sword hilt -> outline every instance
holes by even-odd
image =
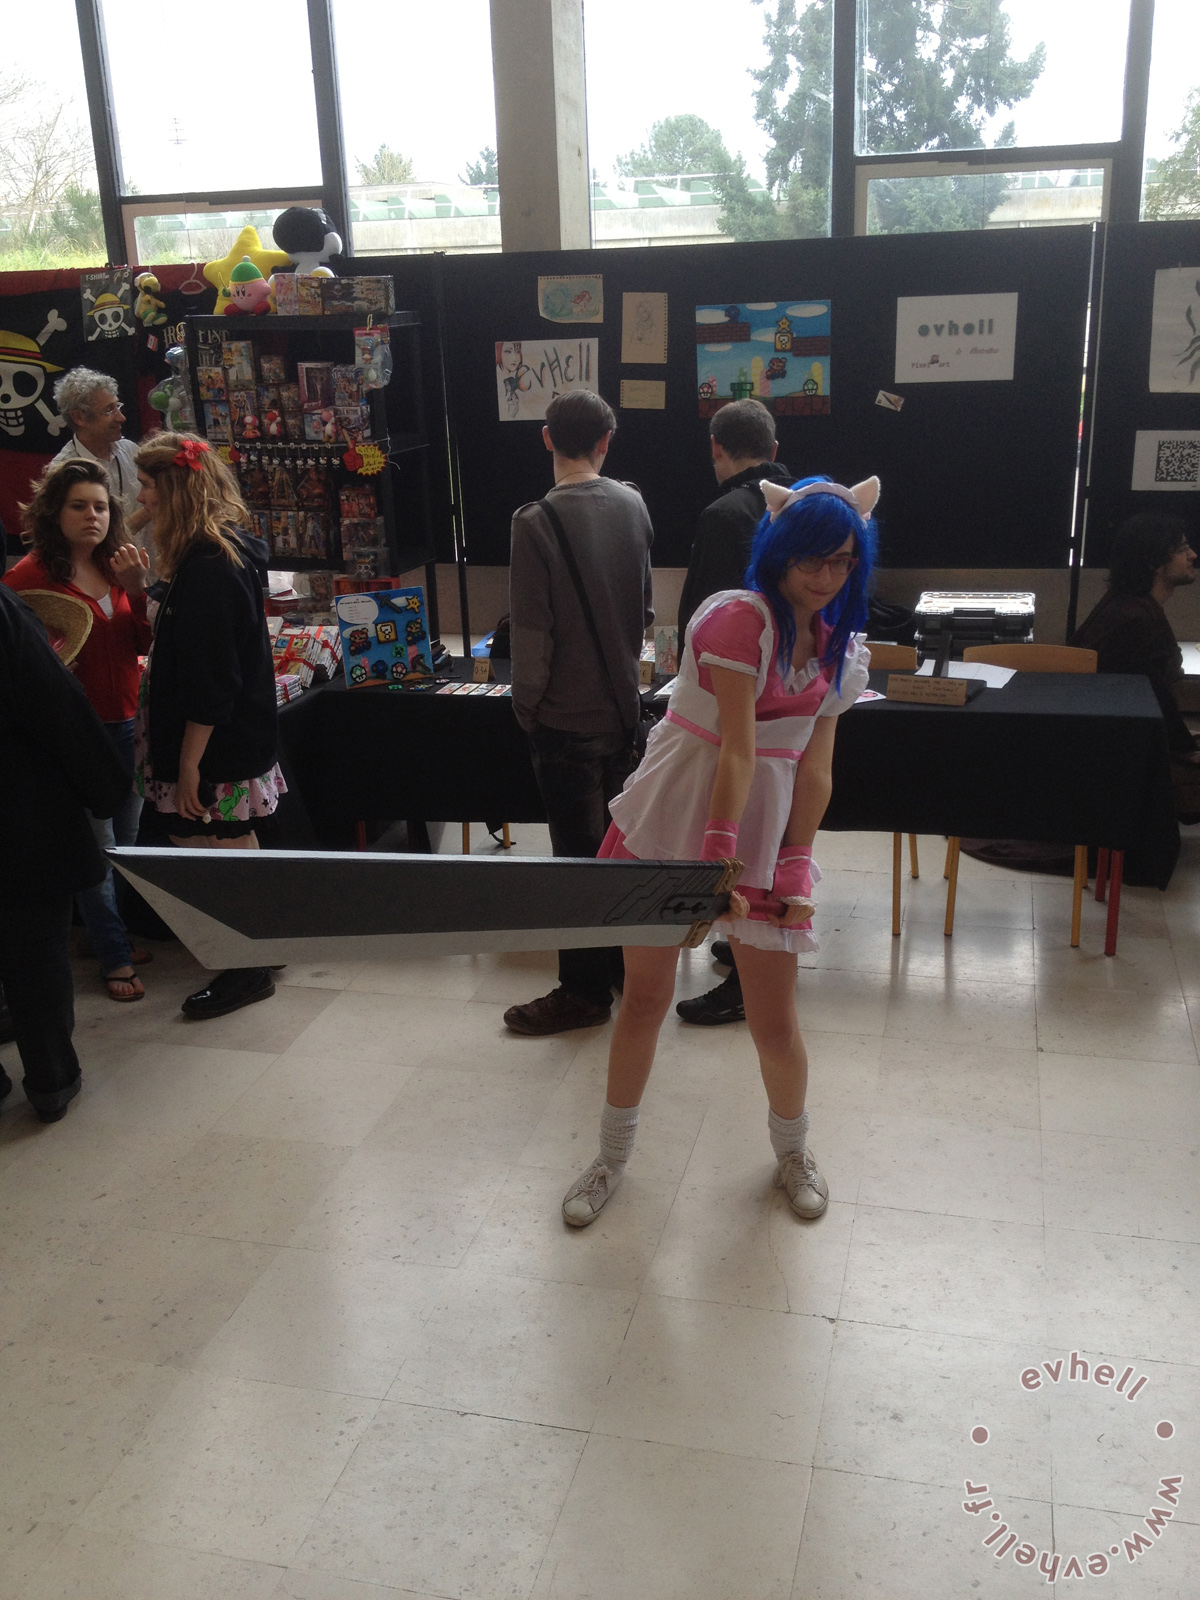
[[[744,863],[736,858],[720,858],[724,871],[714,889],[714,894],[731,894],[737,884],[744,869]],[[693,921],[680,945],[684,949],[696,948],[703,944],[711,929],[714,919]]]

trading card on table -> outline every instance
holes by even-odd
[[[254,351],[253,343],[249,340],[225,340],[223,344],[223,362],[228,386],[231,390],[253,388],[256,382]]]
[[[342,487],[339,494],[340,512],[343,519],[372,519],[376,516],[377,508],[374,490],[368,485],[362,484],[360,479],[359,483],[348,484]]]
[[[297,379],[302,409],[311,410],[332,409],[335,403],[333,380],[333,363],[325,361],[299,361],[297,365]]]
[[[281,384],[286,382],[286,359],[282,354],[262,353],[259,358],[259,368],[260,380],[265,384]]]
[[[297,274],[295,276],[298,314],[319,316],[323,314],[322,288],[323,279],[317,277]]]
[[[227,396],[226,372],[223,366],[198,366],[197,377],[201,401],[225,400]]]
[[[224,401],[211,401],[204,404],[206,435],[209,440],[224,443],[231,443],[230,420],[230,411],[228,403]]]
[[[282,555],[299,556],[299,513],[294,510],[285,510],[275,509],[270,512],[271,542],[272,553],[277,557]]]
[[[298,314],[297,279],[294,273],[278,271],[272,275],[272,286],[274,291],[276,306],[276,314],[282,316],[293,316]]]
[[[448,684],[443,687],[437,689],[436,693],[440,695],[447,695],[455,693],[458,686],[454,684]]]
[[[234,389],[230,394],[228,402],[233,438],[238,441],[253,441],[260,438],[261,430],[254,403],[255,397],[252,391]]]

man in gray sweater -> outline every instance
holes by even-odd
[[[607,806],[636,764],[632,738],[639,719],[639,657],[646,627],[653,621],[650,546],[654,531],[638,490],[600,475],[617,419],[601,396],[579,389],[553,399],[547,409],[543,440],[553,455],[554,486],[543,502],[527,503],[513,516],[510,579],[513,710],[529,737],[534,768],[546,808],[554,856],[595,857],[610,822]],[[503,1019],[513,1032],[537,1036],[603,1023],[610,1014],[613,985],[623,977],[620,949],[594,948],[559,952],[559,985],[549,995],[509,1008]],[[577,568],[603,654],[602,661],[547,506],[555,512]]]

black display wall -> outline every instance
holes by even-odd
[[[666,378],[666,411],[622,411],[607,470],[641,486],[654,520],[656,565],[685,564],[697,515],[715,492],[707,436],[697,399],[694,308],[699,304],[804,298],[832,300],[831,411],[827,417],[779,417],[780,457],[798,476],[823,471],[846,483],[877,472],[884,483],[879,512],[883,564],[894,567],[1062,567],[1070,545],[1093,230],[1085,226],[1044,230],[580,252],[355,260],[354,271],[392,271],[399,305],[436,304],[439,273],[444,287],[443,352],[459,462],[467,554],[472,564],[506,564],[511,513],[550,486],[550,465],[537,423],[498,420],[494,355],[496,341],[551,338],[565,329],[538,316],[538,275],[602,274],[606,320],[569,329],[572,335],[599,338],[600,389],[616,408],[621,378]],[[1020,294],[1014,381],[897,385],[894,376],[897,296],[1013,292]],[[669,295],[668,365],[655,367],[621,366],[621,293],[664,290]],[[899,414],[875,404],[881,388],[905,397]]]
[[[1128,515],[1145,510],[1167,511],[1195,522],[1200,496],[1195,492],[1134,491],[1131,486],[1136,432],[1140,430],[1200,430],[1200,372],[1189,393],[1152,393],[1148,390],[1155,272],[1161,268],[1190,267],[1200,280],[1200,221],[1116,225],[1108,227],[1101,287],[1098,349],[1093,410],[1084,566],[1107,567],[1113,532]]]

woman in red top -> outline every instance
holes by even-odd
[[[111,820],[92,817],[93,827],[100,847],[134,843],[142,804],[133,787],[133,731],[140,677],[139,656],[147,651],[152,638],[145,611],[148,558],[134,544],[125,542],[121,503],[112,496],[104,466],[81,457],[50,469],[40,481],[22,519],[33,548],[2,580],[14,591],[46,589],[86,602],[92,614],[92,629],[72,667],[130,771],[130,795]],[[133,964],[127,931],[117,911],[112,869],[100,885],[77,895],[77,903],[110,997],[125,1002],[141,999],[145,992]],[[146,952],[138,951],[137,960],[148,960]]]

